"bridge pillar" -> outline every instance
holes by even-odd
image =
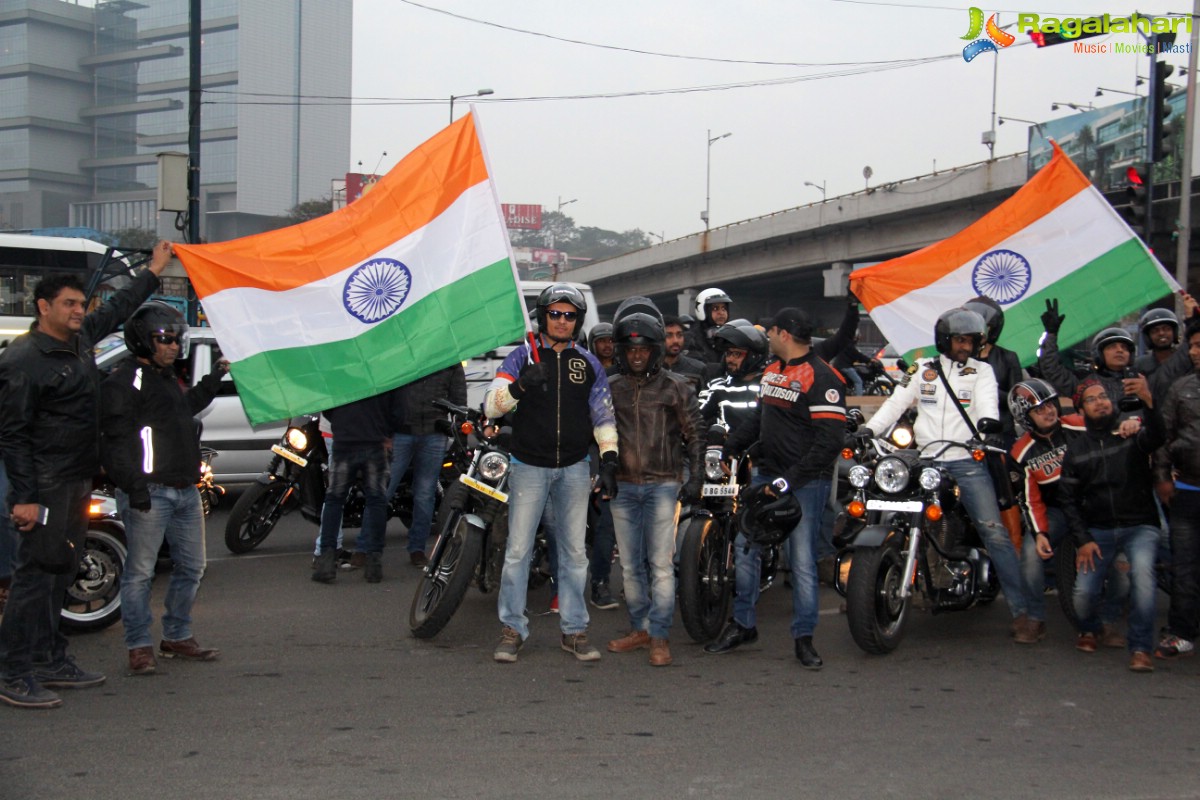
[[[847,293],[847,286],[846,279],[853,266],[846,262],[834,262],[830,267],[822,271],[824,282],[824,297],[844,297]]]
[[[693,289],[686,289],[677,293],[677,310],[676,314],[679,316],[686,315],[693,316],[695,299],[697,291]]]

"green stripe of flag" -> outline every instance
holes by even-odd
[[[466,359],[521,339],[525,332],[525,311],[515,284],[510,262],[505,258],[433,293],[356,337],[332,343],[281,349],[261,353],[233,364],[231,370],[247,416],[256,424],[319,411],[381,393]]]

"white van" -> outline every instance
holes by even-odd
[[[481,407],[486,390],[504,359],[518,343],[514,342],[508,345],[500,347],[464,362],[468,394],[468,405],[474,408]],[[590,286],[585,284],[560,281],[576,288],[584,295],[587,305],[581,336],[585,342],[588,333],[599,320],[594,297]],[[521,281],[520,285],[527,310],[532,314],[538,297],[544,289],[556,282],[528,281]]]

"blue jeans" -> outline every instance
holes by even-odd
[[[846,379],[852,395],[863,395],[864,391],[864,385],[863,380],[858,371],[852,366],[847,366],[846,368],[839,371]]]
[[[1013,619],[1029,612],[1028,593],[1016,552],[1007,530],[1001,520],[992,477],[987,467],[969,458],[939,462],[955,479],[961,490],[961,499],[984,544],[993,565]]]
[[[128,555],[121,578],[121,609],[127,649],[151,646],[150,626],[152,622],[150,603],[152,583],[159,551],[165,539],[169,547],[173,566],[164,602],[162,621],[162,639],[169,641],[181,641],[192,637],[191,610],[206,567],[204,518],[199,493],[195,486],[174,488],[151,483],[149,487],[152,508],[148,511],[131,509],[127,493],[118,489],[116,496],[119,512],[125,525]]]
[[[831,491],[831,481],[827,478],[819,478],[791,490],[800,502],[803,516],[788,538],[788,557],[791,574],[793,611],[791,634],[793,639],[813,635],[818,621],[819,603],[816,562],[816,549],[821,525],[822,511]],[[749,544],[745,536],[739,533],[735,541],[736,590],[733,615],[734,621],[746,629],[756,627],[755,607],[760,593],[761,547]],[[770,482],[775,476],[757,476],[754,485]]]
[[[1151,652],[1154,646],[1155,596],[1156,587],[1155,564],[1159,540],[1159,530],[1150,524],[1130,527],[1107,529],[1089,528],[1089,533],[1100,549],[1100,559],[1095,570],[1078,573],[1072,597],[1081,632],[1100,634],[1101,623],[1096,611],[1103,582],[1118,552],[1124,552],[1130,564],[1130,610],[1127,639],[1130,652]]]
[[[1046,584],[1045,561],[1036,553],[1036,538],[1031,534],[1025,534],[1021,556],[1022,570],[1028,593],[1028,615],[1031,620],[1045,622],[1045,588]],[[1124,574],[1113,570],[1105,584],[1104,599],[1099,610],[1099,617],[1103,624],[1110,625],[1121,617],[1128,587]],[[1058,507],[1047,507],[1046,512],[1049,525],[1047,536],[1051,546],[1056,552],[1068,534],[1065,514]]]
[[[47,573],[32,562],[33,555],[29,537],[20,535],[9,598],[0,628],[0,672],[6,681],[31,675],[34,664],[61,665],[66,659],[68,641],[58,628],[67,587],[77,578],[75,569],[63,574]],[[92,480],[71,480],[51,487],[39,487],[39,502],[49,510],[49,527],[74,543],[76,555],[82,552],[86,535]]]
[[[1200,635],[1200,491],[1189,490],[1177,487],[1170,509],[1170,538],[1172,571],[1173,575],[1168,623],[1168,629],[1177,636],[1193,641]]]
[[[593,585],[609,581],[611,573],[614,548],[616,543],[612,505],[612,501],[604,500],[598,500],[599,510],[592,541],[592,551],[590,561],[590,580]]]
[[[336,550],[345,502],[355,477],[361,477],[365,500],[359,550],[368,553],[381,553],[384,545],[384,535],[387,518],[387,498],[385,494],[389,472],[387,452],[381,444],[338,446],[336,436],[328,472],[329,484],[321,514],[320,549],[322,553]]]
[[[412,553],[425,551],[432,524],[435,506],[437,482],[440,475],[446,450],[447,437],[440,434],[421,435],[395,434],[393,441],[393,450],[390,479],[385,495],[390,500],[395,494],[405,473],[412,467],[412,483],[413,507],[412,524],[408,532],[407,552]]]
[[[674,571],[675,536],[679,506],[678,497],[681,484],[676,482],[640,484],[620,482],[617,497],[610,501],[614,528],[621,554],[624,592],[632,631],[646,630],[654,638],[668,638],[674,614],[676,587]]]
[[[0,457],[0,580],[9,579],[12,575],[18,542],[16,530],[11,524],[7,499],[9,489],[5,465],[2,457]]]
[[[558,550],[557,579],[561,630],[565,635],[586,631],[589,619],[584,599],[587,570],[587,561],[585,544],[587,504],[590,490],[590,471],[586,460],[562,468],[543,468],[526,464],[513,459],[509,487],[509,529],[498,601],[498,614],[502,624],[515,630],[525,639],[529,634],[528,619],[525,613],[531,552],[537,528],[548,500],[552,507],[555,521],[555,537]]]

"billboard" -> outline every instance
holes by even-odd
[[[517,204],[502,204],[502,210],[506,223],[506,227],[510,229],[540,230],[542,226],[542,209],[541,205]]]
[[[345,184],[346,203],[348,204],[358,199],[364,194],[368,192],[382,176],[381,175],[360,173],[346,173]]]

